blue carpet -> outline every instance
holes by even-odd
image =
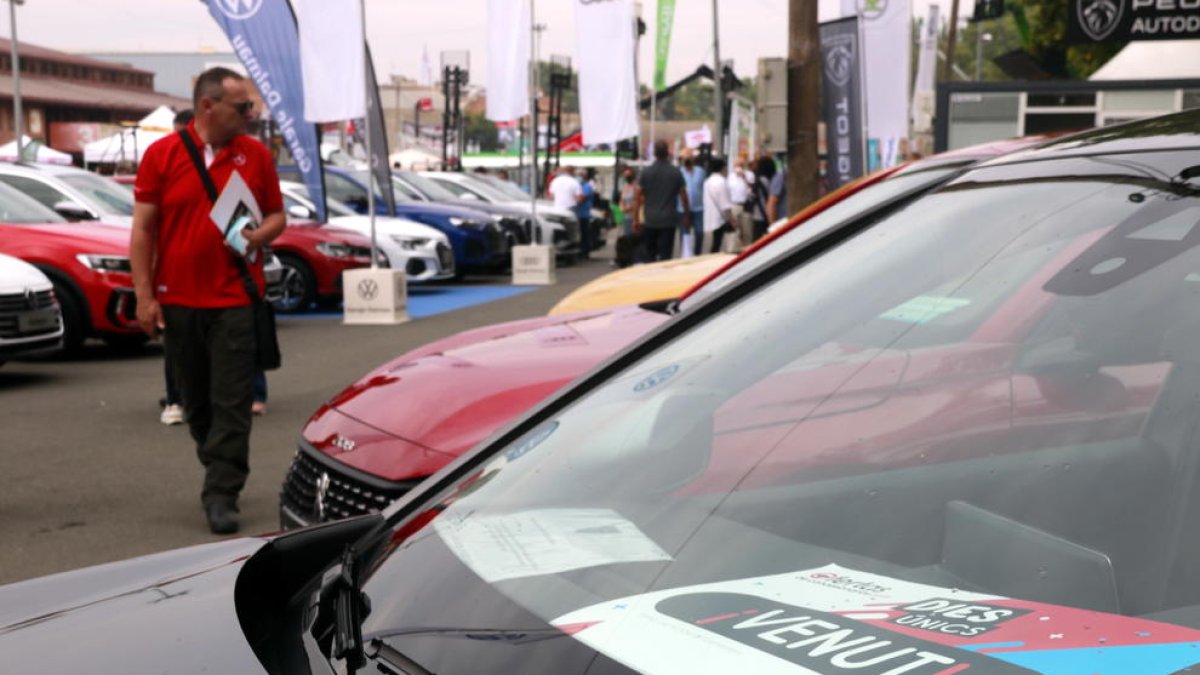
[[[478,286],[417,286],[408,288],[408,311],[410,318],[417,319],[436,315],[515,296],[535,290],[536,286],[482,285]],[[336,310],[328,309],[313,309],[304,313],[278,316],[280,320],[314,318],[342,318],[341,308]]]

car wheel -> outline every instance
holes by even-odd
[[[282,313],[293,313],[302,311],[308,308],[315,300],[316,290],[315,276],[310,267],[298,256],[276,252],[283,268],[282,291],[281,297],[274,302],[275,309]]]
[[[89,324],[84,303],[75,293],[73,289],[58,281],[55,277],[51,277],[55,294],[59,303],[61,311],[64,331],[62,346],[62,353],[69,355],[74,355],[80,352],[89,331]]]

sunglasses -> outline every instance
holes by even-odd
[[[239,115],[244,116],[253,110],[254,106],[254,101],[250,100],[243,101],[235,104],[234,103],[230,103],[221,99],[216,99],[216,100],[232,107]]]

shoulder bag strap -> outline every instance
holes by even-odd
[[[218,198],[218,192],[214,182],[204,162],[199,149],[186,128],[178,132],[183,144],[189,155],[198,173],[210,200],[215,203]],[[231,252],[230,254],[241,275],[244,288],[252,303],[256,303],[260,301],[259,293],[244,258]]]

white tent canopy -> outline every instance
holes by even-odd
[[[1172,40],[1170,41],[1135,41],[1130,43],[1091,76],[1090,80],[1141,80],[1164,79],[1189,79],[1200,78],[1200,40]]]
[[[166,106],[161,106],[133,126],[122,130],[118,133],[84,145],[84,164],[113,163],[125,161],[140,162],[147,148],[154,142],[173,132],[173,124],[176,113]]]
[[[27,136],[23,136],[22,141],[26,154],[30,152],[29,147],[32,143],[36,148],[35,162],[68,165],[72,164],[72,155],[52,149],[39,141],[35,141]],[[0,160],[15,161],[19,159],[16,139],[0,147]]]

